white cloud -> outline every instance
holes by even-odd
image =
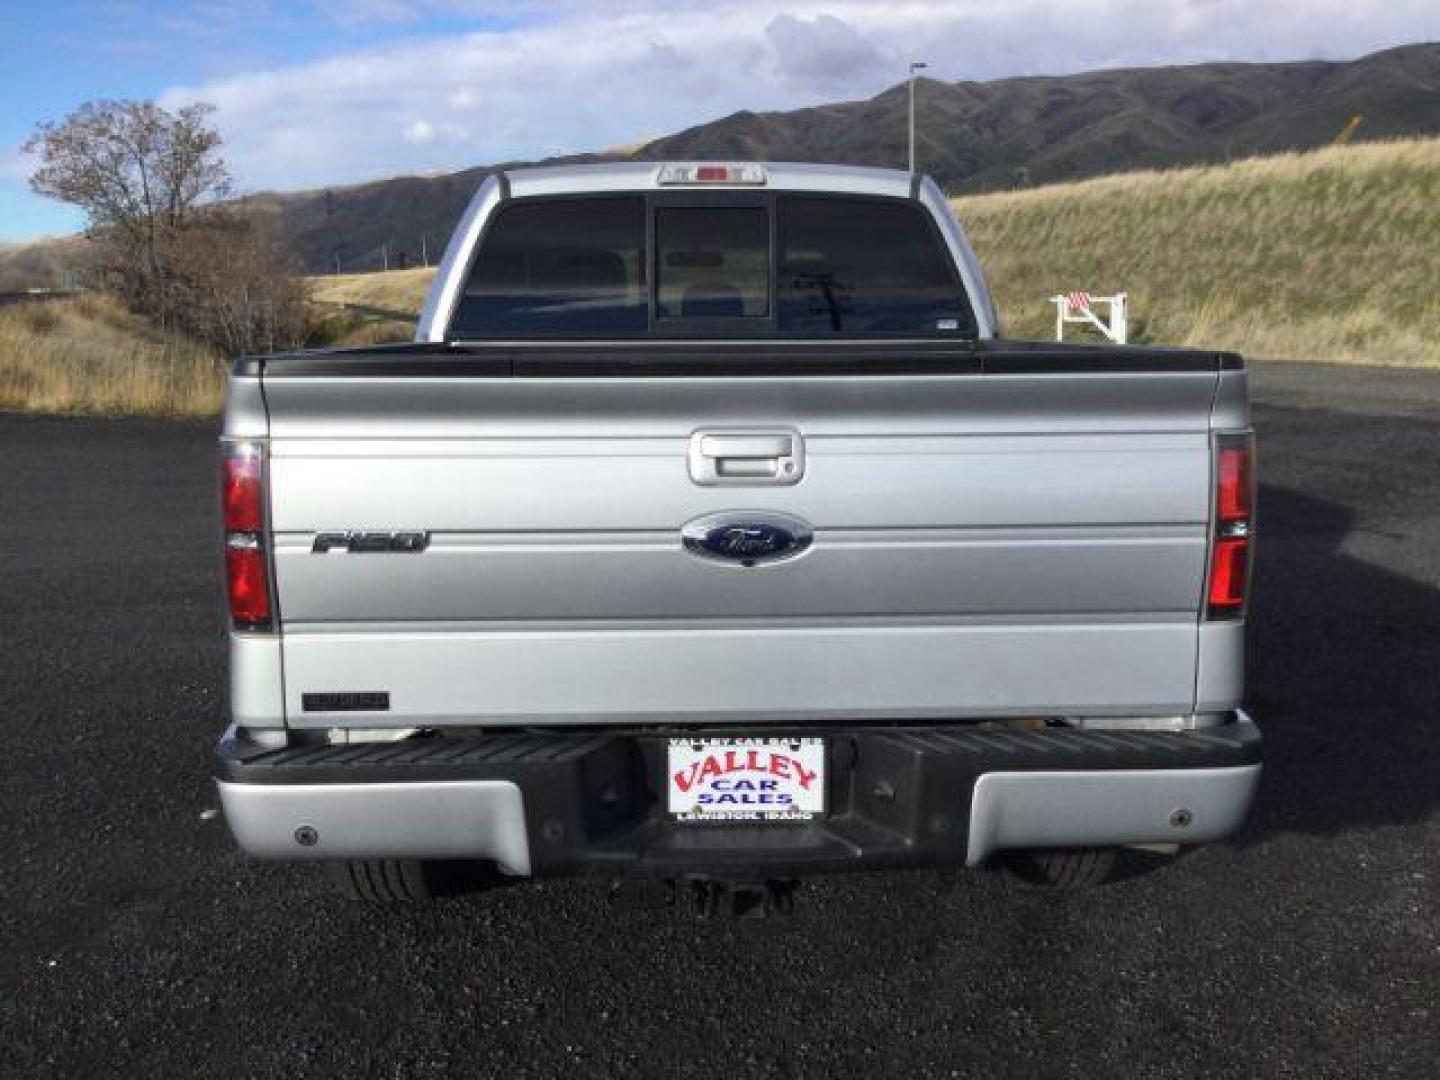
[[[609,0],[603,6],[578,0],[506,4],[472,0],[331,0],[338,17],[392,22],[436,10],[507,15],[510,29],[429,38],[412,36],[389,45],[284,68],[245,73],[173,90],[161,98],[169,106],[196,99],[216,103],[229,161],[246,188],[297,188],[631,143],[645,133],[679,130],[741,109],[775,109],[868,96],[903,78],[909,59],[928,60],[933,77],[952,80],[1077,71],[1110,66],[1201,61],[1348,57],[1408,41],[1440,38],[1440,5],[1431,0],[1108,0],[828,0],[705,2],[698,0]],[[464,113],[464,127],[437,118],[446,109]],[[411,22],[405,32],[423,31],[423,22]]]
[[[416,144],[423,144],[432,141],[435,137],[436,132],[433,124],[423,118],[419,118],[406,125],[402,132],[402,137],[409,142]]]
[[[818,89],[841,89],[888,75],[894,76],[886,57],[873,41],[843,19],[827,14],[808,19],[781,13],[765,27],[765,35],[773,50],[778,75],[783,82],[799,87]]]
[[[440,140],[460,140],[468,138],[468,132],[461,126],[448,123],[436,123],[422,117],[413,120],[402,129],[401,135],[406,141],[415,145],[423,145]]]

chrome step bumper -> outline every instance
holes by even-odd
[[[396,743],[270,749],[230,732],[218,748],[217,779],[226,818],[241,848],[260,857],[300,859],[489,859],[512,876],[598,870],[611,875],[725,871],[762,877],[869,868],[979,864],[998,851],[1017,848],[1208,842],[1239,829],[1253,801],[1261,770],[1259,730],[1239,712],[1231,724],[1185,732],[1051,729],[1021,732],[981,727],[857,727],[805,731],[827,739],[830,800],[827,816],[806,823],[694,827],[669,820],[663,811],[665,732],[522,735],[419,739]]]
[[[1222,839],[1237,830],[1249,811],[1260,778],[1260,763],[1220,768],[1144,770],[1119,772],[1071,772],[987,773],[977,779],[971,804],[966,865],[976,866],[998,851],[1010,849],[1174,843],[1194,844]]]
[[[532,872],[521,788],[505,780],[475,780],[347,784],[250,784],[221,781],[217,782],[225,817],[237,842],[247,853],[260,857],[298,859],[361,859],[394,858],[493,860],[506,874],[526,876]]]

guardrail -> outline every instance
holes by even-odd
[[[38,303],[71,298],[79,295],[79,290],[55,290],[45,289],[4,292],[0,292],[0,307],[26,303]]]

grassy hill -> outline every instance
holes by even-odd
[[[975,196],[955,204],[987,269],[1008,335],[1041,338],[1053,333],[1054,309],[1045,298],[1069,289],[1130,293],[1133,340],[1237,349],[1251,356],[1379,364],[1440,366],[1440,275],[1435,244],[1440,234],[1440,139],[1351,146],[1250,160],[1223,166],[1125,174],[1023,192]]]
[[[0,245],[0,292],[21,291],[31,287],[61,288],[70,286],[68,271],[82,263],[86,245],[84,238],[72,236],[51,238],[33,242]]]
[[[53,413],[89,413],[176,416],[214,415],[220,409],[226,358],[188,339],[157,330],[107,297],[87,294],[71,299],[0,307],[0,409]]]
[[[1365,144],[1249,160],[1226,165],[1125,174],[1016,192],[966,197],[953,202],[987,271],[1008,336],[1049,338],[1055,312],[1047,297],[1070,289],[1130,293],[1132,340],[1233,349],[1258,357],[1378,364],[1440,366],[1440,275],[1435,244],[1440,234],[1440,139]],[[342,303],[402,336],[424,298],[431,271],[410,271],[313,279],[318,297]]]
[[[426,296],[434,271],[428,268],[412,268],[384,273],[318,276],[309,279],[311,301],[315,311],[315,337],[331,345],[355,345],[408,339],[413,336],[415,321]]]

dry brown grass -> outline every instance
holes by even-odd
[[[1253,356],[1388,365],[1440,366],[1440,139],[1365,144],[1184,170],[1133,173],[1044,188],[958,199],[955,205],[986,268],[1008,335],[1046,338],[1053,334],[1054,310],[1047,297],[1071,289],[1129,293],[1135,340],[1239,350]]]
[[[159,333],[106,297],[87,295],[75,299],[0,308],[0,408],[32,412],[182,416],[214,415],[221,405],[225,361],[222,357],[190,339]]]
[[[317,340],[334,345],[359,345],[408,340],[413,337],[415,322],[435,272],[433,268],[413,268],[380,273],[312,277],[308,280]]]
[[[318,302],[356,306],[410,315],[417,313],[422,305],[435,272],[434,268],[421,267],[380,273],[316,276],[309,279],[312,299]]]

